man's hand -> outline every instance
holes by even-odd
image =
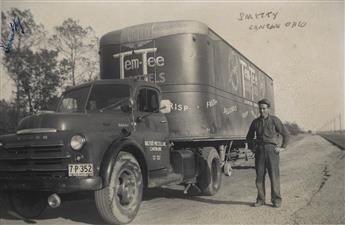
[[[277,153],[281,152],[285,150],[285,148],[280,147],[276,147],[275,150],[276,154]]]

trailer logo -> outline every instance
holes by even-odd
[[[243,60],[239,59],[240,64],[241,66],[242,78],[242,82],[243,96],[253,101],[254,101],[259,98],[261,98],[265,96],[265,77],[248,63]]]
[[[155,56],[156,51],[157,53],[157,48],[146,48],[144,49],[139,49],[118,53],[113,55],[113,58],[119,59],[120,69],[120,79],[124,79],[126,72],[137,71],[142,67],[142,71],[139,71],[137,75],[142,75],[147,82],[153,79],[148,75],[154,75],[153,73],[149,73],[149,69],[154,69],[154,72],[156,67],[163,67],[165,64],[165,60],[163,56]],[[158,78],[165,80],[165,74],[160,73]]]
[[[216,99],[211,99],[211,100],[206,102],[206,108],[211,108],[215,106],[218,102]]]
[[[238,109],[237,105],[233,105],[235,106],[232,106],[228,108],[224,107],[224,109],[223,113],[227,115],[229,115],[233,113],[234,112],[238,111]]]
[[[183,111],[184,112],[192,109],[190,106],[182,104],[174,103],[172,102],[170,106],[171,110],[179,111]]]
[[[243,97],[248,98],[251,100],[254,100],[254,96],[259,94],[257,92],[259,91],[257,90],[258,84],[258,78],[255,69],[248,64],[244,61],[240,59],[239,58],[240,65],[241,63],[242,79]]]
[[[228,57],[228,66],[229,78],[228,82],[232,84],[231,85],[235,92],[239,91],[238,90],[239,76],[239,65],[238,58],[235,53],[234,51],[231,51]]]

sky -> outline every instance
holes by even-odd
[[[345,95],[344,90],[344,1],[338,1],[195,1],[51,1],[9,1],[1,0],[1,10],[6,11],[13,7],[21,9],[30,9],[38,23],[42,23],[49,32],[53,31],[54,26],[62,24],[63,20],[69,17],[79,20],[81,25],[86,26],[90,25],[99,37],[108,32],[133,25],[151,22],[178,20],[196,20],[204,23],[216,32],[264,71],[274,80],[274,88],[276,115],[283,121],[295,122],[305,130],[318,130],[329,121],[336,118],[338,125],[340,119],[344,130]],[[0,68],[0,98],[8,99],[13,88],[3,68]]]

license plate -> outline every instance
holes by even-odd
[[[93,164],[69,164],[68,167],[68,175],[71,176],[93,176]]]

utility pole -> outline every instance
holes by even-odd
[[[342,131],[342,124],[341,117],[341,113],[339,113],[339,131]]]

